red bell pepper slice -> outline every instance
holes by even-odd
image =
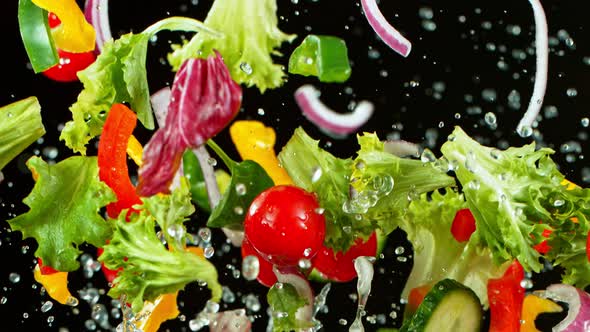
[[[137,118],[135,113],[122,104],[114,104],[111,109],[105,122],[98,146],[98,156],[99,174],[100,180],[106,183],[115,193],[118,200],[115,202],[107,205],[107,213],[109,217],[116,218],[122,210],[127,209],[131,212],[138,212],[132,208],[133,205],[142,203],[129,177],[127,162],[127,148],[128,142],[136,125]]]
[[[54,274],[60,272],[51,267],[43,265],[42,260],[40,257],[37,257],[37,260],[38,264],[41,274],[46,275]]]
[[[469,240],[471,236],[476,230],[476,222],[474,216],[468,208],[458,210],[453,220],[451,228],[451,232],[454,238],[459,242],[465,242]]]
[[[501,278],[495,279],[490,279],[488,282],[487,292],[490,308],[490,325],[489,332],[519,332],[521,324],[520,322],[525,292],[524,288],[521,286],[521,282],[524,278],[524,271],[522,266],[516,259],[509,267]]]
[[[107,213],[109,217],[116,218],[122,210],[128,209],[127,217],[134,212],[138,212],[132,206],[138,204],[143,204],[130,179],[127,164],[127,148],[128,142],[136,125],[137,118],[135,113],[122,104],[114,104],[111,109],[105,122],[99,142],[98,149],[99,178],[109,186],[115,193],[117,197],[117,201],[107,205]],[[109,269],[102,264],[102,269],[107,281],[112,283],[119,271]],[[102,255],[103,250],[99,247],[98,252],[98,256]]]

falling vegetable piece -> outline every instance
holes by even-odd
[[[391,48],[402,56],[407,57],[411,50],[411,42],[401,35],[394,27],[389,24],[379,9],[376,0],[361,0],[361,5],[369,23],[379,37]]]
[[[528,294],[525,298],[523,304],[521,319],[522,325],[521,323],[520,332],[540,332],[535,325],[535,320],[538,315],[542,313],[553,313],[560,312],[563,310],[561,306],[550,300],[537,296],[533,294]]]
[[[38,7],[29,0],[19,0],[18,9],[18,17],[20,34],[32,67],[35,73],[39,73],[57,64],[59,60],[59,58],[48,23],[48,15],[46,11]]]
[[[166,118],[166,125],[154,134],[145,148],[143,159],[144,163],[139,170],[139,182],[137,190],[141,196],[149,196],[162,192],[166,192],[182,160],[182,154],[188,148],[197,148],[221,131],[236,116],[242,102],[242,92],[240,86],[232,80],[221,56],[217,54],[206,59],[190,59],[185,61],[175,77],[171,93],[171,100]]]
[[[488,297],[490,308],[490,325],[489,332],[518,332],[520,328],[521,315],[524,298],[524,289],[521,285],[521,282],[524,278],[524,271],[522,266],[516,259],[509,267],[501,278],[488,280]]]
[[[408,302],[406,308],[406,312],[404,313],[404,317],[411,317],[415,312],[423,301],[425,297],[432,288],[432,284],[427,284],[412,289],[409,294],[408,298]]]
[[[86,0],[84,10],[84,14],[86,19],[94,28],[96,32],[96,51],[100,53],[105,42],[113,38],[112,37],[109,20],[108,9],[109,0]]]
[[[157,332],[162,323],[168,320],[175,319],[179,314],[177,303],[177,298],[178,292],[162,295],[152,302],[147,302],[139,313],[135,317],[139,319],[132,321],[138,329],[143,332]]]
[[[352,113],[344,114],[338,113],[330,109],[321,102],[319,98],[319,91],[310,85],[303,85],[295,91],[295,100],[305,116],[323,131],[340,136],[344,136],[354,132],[368,121],[373,112],[373,104],[367,101],[362,101],[358,103]]]
[[[307,76],[317,76],[321,82],[336,82],[341,83],[347,81],[351,74],[351,70],[349,62],[346,44],[344,40],[340,38],[332,36],[316,35],[308,35],[304,40],[301,45],[294,50],[289,60],[288,69],[289,73]]]
[[[0,170],[2,170],[11,160],[17,156],[30,145],[46,133],[41,116],[41,107],[36,97],[28,97],[28,98],[17,101],[0,108]]]
[[[77,53],[92,51],[95,47],[95,29],[86,20],[83,13],[79,7],[75,0],[30,0],[37,6],[53,13],[60,19],[61,24],[52,30],[52,34],[56,47],[68,52]]]
[[[132,133],[135,127],[137,118],[134,112],[122,104],[114,104],[108,114],[98,145],[98,155],[99,177],[105,183],[114,191],[117,196],[117,201],[107,205],[107,212],[110,218],[116,218],[123,209],[130,209],[129,212],[134,211],[132,207],[137,204],[141,205],[142,201],[137,194],[135,188],[131,182],[127,165],[127,151]]]
[[[275,152],[274,147],[276,140],[276,135],[273,127],[266,127],[262,122],[250,120],[235,121],[230,127],[230,132],[231,138],[238,152],[243,160],[252,160],[258,163],[272,179],[275,185],[288,184],[293,184],[292,180],[284,169],[280,165],[279,161]]]
[[[546,16],[541,3],[539,0],[529,0],[533,10],[535,26],[536,71],[533,92],[527,110],[517,126],[517,133],[522,137],[527,137],[532,135],[532,126],[541,109],[547,85],[548,65],[549,52],[548,39],[548,29]]]
[[[68,279],[68,272],[59,272],[51,274],[43,274],[40,269],[38,264],[36,265],[34,271],[34,276],[35,280],[41,284],[45,289],[50,297],[60,303],[75,306],[79,301],[74,297],[71,294],[67,287]]]
[[[468,241],[473,233],[476,229],[476,225],[474,216],[468,208],[458,210],[451,226],[451,232],[454,238],[459,242],[464,242]]]
[[[588,331],[588,327],[590,326],[590,294],[578,288],[564,284],[552,284],[544,291],[538,291],[535,293],[539,296],[557,301],[566,303],[568,308],[567,316],[563,320],[553,327],[552,331],[559,332],[571,332]]]
[[[71,82],[78,81],[77,73],[85,69],[95,61],[96,57],[92,51],[80,53],[74,53],[68,52],[58,49],[59,61],[56,65],[42,72],[43,75],[55,81],[62,82]]]

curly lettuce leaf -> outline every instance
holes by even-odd
[[[42,123],[41,114],[41,107],[36,97],[29,97],[0,108],[0,170],[27,147],[45,134],[45,129]]]
[[[354,213],[363,213],[363,218],[376,222],[381,230],[388,235],[397,227],[397,221],[407,208],[410,200],[428,192],[455,185],[455,180],[446,174],[447,170],[439,167],[433,162],[425,162],[418,160],[398,157],[384,150],[384,143],[374,134],[366,133],[357,137],[360,147],[354,162],[351,178],[351,184],[354,189],[355,194],[345,207]]]
[[[78,72],[78,76],[84,87],[76,101],[70,108],[73,119],[66,124],[60,136],[67,146],[75,152],[86,153],[86,144],[93,138],[100,134],[107,114],[113,104],[127,102],[137,114],[140,121],[147,129],[154,129],[154,121],[150,101],[150,96],[145,65],[149,39],[157,32],[163,30],[204,31],[218,37],[218,35],[198,21],[187,18],[171,17],[158,22],[139,34],[127,33],[115,41],[110,40],[105,43],[102,51],[94,63],[82,71]]]
[[[435,191],[430,195],[424,194],[418,199],[412,200],[406,213],[400,221],[399,227],[407,233],[407,237],[412,245],[414,252],[413,266],[402,293],[402,298],[408,298],[410,291],[414,288],[429,284],[432,285],[446,278],[451,278],[472,289],[479,298],[484,307],[488,306],[487,297],[487,281],[491,278],[498,278],[502,276],[508,265],[497,265],[493,263],[492,255],[488,249],[477,245],[475,241],[457,242],[450,231],[456,212],[468,206],[462,195],[448,188],[444,194],[439,191]]]
[[[367,134],[358,138],[361,147],[355,159],[339,159],[318,147],[318,142],[308,135],[299,127],[279,154],[279,160],[296,185],[317,194],[320,206],[325,209],[326,225],[326,245],[338,251],[347,250],[359,236],[366,239],[377,229],[381,229],[386,235],[397,227],[396,219],[401,216],[409,204],[408,197],[410,192],[416,195],[454,184],[454,180],[438,168],[420,161],[400,158],[383,151],[383,145],[375,135]],[[351,186],[355,189],[349,194]]]
[[[23,201],[31,210],[8,221],[13,230],[22,232],[23,238],[34,237],[39,245],[34,255],[41,258],[44,264],[60,271],[73,271],[79,268],[78,256],[81,252],[77,246],[85,242],[98,247],[102,247],[110,237],[112,233],[111,226],[98,214],[101,208],[116,200],[116,196],[107,185],[99,181],[97,158],[93,157],[73,156],[54,165],[48,164],[38,157],[33,157],[28,160],[27,165],[37,180],[31,193]]]
[[[281,283],[279,288],[276,284],[271,287],[267,294],[267,300],[272,313],[273,332],[281,332],[296,331],[313,327],[313,323],[299,319],[296,316],[298,309],[303,307],[308,304],[308,301],[299,294],[294,286],[288,283]]]
[[[208,35],[197,34],[187,43],[182,46],[174,45],[174,52],[168,55],[168,60],[173,69],[177,70],[185,60],[196,57],[206,58],[216,50],[220,52],[231,73],[232,78],[239,83],[249,86],[257,86],[261,92],[281,86],[285,75],[281,65],[273,63],[272,55],[281,55],[276,49],[284,42],[293,40],[296,35],[287,35],[278,29],[277,8],[276,0],[215,0],[204,22],[206,26],[221,32],[225,35],[223,39],[215,39]]]
[[[186,234],[183,223],[191,215],[195,212],[195,208],[192,204],[188,180],[183,176],[180,181],[180,185],[169,195],[165,195],[142,198],[144,208],[153,216],[163,232],[168,244],[174,246],[174,250],[182,250],[185,242]]]
[[[114,286],[109,292],[109,296],[116,298],[124,294],[132,305],[133,312],[139,312],[142,308],[145,301],[153,301],[159,296],[164,294],[173,293],[184,288],[187,284],[196,281],[205,281],[212,293],[212,301],[219,301],[222,291],[215,266],[202,256],[183,249],[181,245],[183,236],[186,232],[183,222],[194,209],[192,205],[186,181],[180,187],[170,195],[157,195],[144,200],[145,209],[138,214],[131,215],[129,222],[126,222],[126,211],[122,212],[118,219],[113,220],[114,226],[113,236],[109,243],[104,246],[104,253],[98,258],[107,268],[115,270],[122,268],[114,282]],[[167,249],[158,237],[155,230],[156,221],[165,234],[168,244],[173,246]]]
[[[513,147],[503,151],[481,145],[457,127],[443,146],[441,150],[453,168],[462,186],[468,205],[476,220],[477,230],[474,236],[478,242],[491,250],[496,264],[517,258],[527,271],[540,271],[543,265],[540,261],[540,254],[532,247],[543,240],[542,234],[545,229],[553,230],[548,243],[556,249],[550,251],[548,258],[562,263],[567,268],[565,280],[576,281],[574,269],[587,270],[587,261],[583,266],[575,253],[578,245],[576,240],[587,235],[589,227],[588,223],[590,191],[586,189],[569,190],[564,183],[564,177],[550,157],[554,150],[546,148],[536,149],[534,143],[517,148]]]

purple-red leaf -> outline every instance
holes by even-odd
[[[151,196],[160,192],[168,192],[168,187],[181,163],[183,151],[188,148],[197,148],[220,132],[238,113],[242,98],[242,92],[240,86],[232,80],[228,70],[220,55],[217,54],[206,59],[190,59],[184,62],[175,77],[171,93],[171,98],[166,119],[165,126],[157,131],[146,145],[143,156],[143,164],[139,171],[139,183],[137,189],[140,196]]]

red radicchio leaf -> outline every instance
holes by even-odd
[[[183,151],[188,148],[196,148],[205,144],[207,140],[219,133],[237,114],[241,105],[242,93],[240,86],[231,79],[229,72],[220,55],[217,51],[215,55],[205,59],[189,59],[182,64],[175,77],[171,93],[171,98],[164,128],[158,129],[146,146],[143,155],[143,164],[139,171],[139,182],[137,189],[139,195],[144,197],[154,195],[160,192],[166,193],[177,169],[181,165]]]

